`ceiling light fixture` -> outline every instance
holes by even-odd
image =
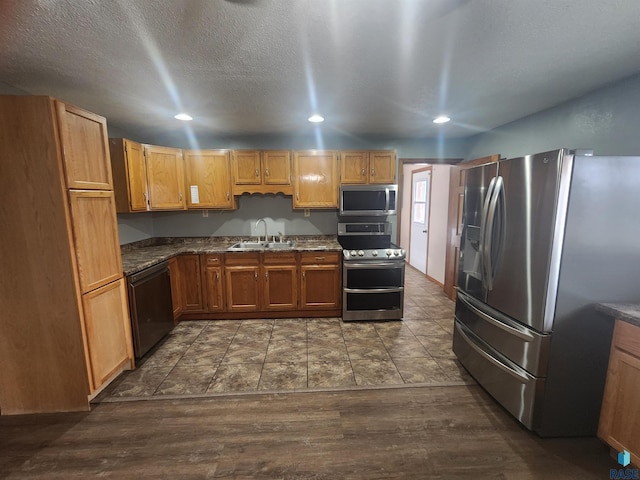
[[[445,115],[441,115],[433,119],[433,123],[439,124],[443,124],[448,122],[451,120],[450,117],[449,117]]]
[[[183,121],[190,121],[194,119],[189,115],[186,113],[179,113],[174,116],[174,118]]]
[[[324,121],[324,117],[318,114],[314,114],[308,118],[308,121],[312,123],[320,123]]]

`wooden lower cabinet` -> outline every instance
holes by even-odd
[[[617,451],[625,450],[629,452],[631,461],[636,467],[640,466],[640,399],[640,327],[631,324],[620,320],[616,320],[599,425],[598,436],[611,447]]]
[[[171,286],[171,291],[173,310],[173,317],[175,322],[179,318],[183,311],[184,307],[184,302],[182,290],[181,271],[180,266],[179,257],[172,257],[169,261],[169,266]]]
[[[294,310],[298,308],[298,268],[296,260],[296,254],[293,252],[289,253],[264,253],[262,264],[263,290],[263,300],[262,309],[269,311],[279,311]]]
[[[206,303],[206,309],[210,312],[219,312],[225,310],[224,295],[224,284],[223,263],[222,255],[204,255],[204,279]]]
[[[181,255],[175,259],[178,268],[179,282],[172,268],[172,296],[174,300],[174,315],[187,319],[230,318],[257,318],[261,316],[272,318],[298,316],[320,317],[325,316],[339,316],[341,311],[341,258],[339,252],[241,252],[197,255],[193,254]],[[175,305],[178,300],[182,302],[182,309],[178,314]]]
[[[129,313],[127,307],[126,298],[125,279],[120,279],[83,295],[82,298],[84,314],[84,326],[87,343],[87,352],[91,390],[96,391],[117,372],[128,366],[133,354],[131,332],[129,325]]]
[[[225,271],[226,304],[228,312],[254,312],[259,310],[261,305],[261,299],[259,278],[260,270],[260,257],[258,253],[238,253],[226,255],[224,273]]]
[[[203,291],[203,284],[201,272],[201,262],[199,254],[184,254],[179,256],[180,268],[180,279],[183,303],[183,312],[205,312],[205,305]]]
[[[314,310],[335,309],[341,308],[341,281],[340,258],[339,254],[335,252],[320,253],[312,252],[302,252],[301,257],[301,309],[310,309]]]

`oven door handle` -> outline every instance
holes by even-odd
[[[344,262],[343,265],[346,269],[359,268],[357,269],[364,268],[376,268],[391,269],[404,268],[404,261],[393,261],[389,262],[379,263],[381,262],[373,263],[360,263]]]
[[[377,288],[350,288],[346,287],[343,289],[345,293],[384,293],[401,292],[405,289],[403,287],[399,287]]]

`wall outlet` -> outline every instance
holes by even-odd
[[[310,209],[304,209],[304,217],[310,217]]]
[[[202,213],[202,217],[208,217],[209,213],[208,210],[203,210]]]

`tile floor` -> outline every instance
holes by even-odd
[[[242,392],[285,391],[315,389],[344,389],[412,384],[419,385],[457,385],[475,383],[455,359],[451,350],[454,303],[446,298],[441,288],[429,281],[415,269],[406,267],[404,320],[400,321],[370,322],[344,322],[339,318],[190,321],[181,322],[164,341],[144,358],[136,370],[123,373],[96,401],[116,401],[132,398],[159,396],[187,396]]]

